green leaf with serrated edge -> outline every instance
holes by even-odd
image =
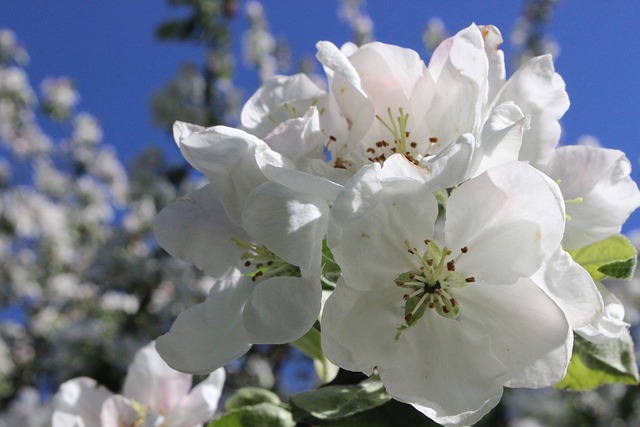
[[[235,393],[226,401],[225,406],[227,410],[237,409],[243,407],[256,405],[262,403],[270,403],[278,406],[281,402],[278,396],[274,393],[266,389],[257,387],[245,387],[240,389]]]
[[[614,383],[637,384],[639,379],[635,357],[633,341],[628,331],[621,339],[604,344],[594,344],[576,334],[575,338],[572,358],[565,377],[556,387],[576,391],[583,391],[592,389],[601,385]]]
[[[225,413],[219,418],[208,424],[208,427],[294,427],[296,423],[293,421],[291,413],[282,407],[269,403],[259,403],[261,404],[234,409]]]
[[[341,385],[329,386],[308,392],[297,394],[290,398],[290,403],[294,417],[297,421],[314,420],[334,420],[344,418],[379,406],[390,400],[382,383],[378,380],[368,379],[356,385]]]
[[[600,280],[608,276],[620,279],[629,279],[633,274],[635,268],[637,257],[637,251],[631,242],[624,235],[617,235],[569,252],[569,253],[575,261],[588,271],[594,280]]]

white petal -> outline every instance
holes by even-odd
[[[373,208],[378,202],[381,189],[380,178],[380,165],[376,163],[361,168],[345,185],[343,189],[338,195],[332,207],[331,212],[334,218],[340,222],[344,222],[352,220],[360,216]]]
[[[233,269],[225,276],[215,282],[205,302],[186,309],[176,319],[169,332],[159,337],[156,342],[156,349],[164,360],[173,368],[180,371],[195,374],[209,373],[229,363],[247,351],[251,344],[245,332],[242,317],[242,310],[253,289],[253,283],[248,279],[243,277],[238,270]]]
[[[267,182],[256,189],[247,200],[243,220],[243,225],[249,234],[287,262],[305,269],[319,269],[321,261],[322,242],[327,232],[327,224],[329,212],[329,207],[324,199],[299,192],[295,192],[277,183]]]
[[[181,199],[165,208],[157,215],[154,221],[154,233],[157,243],[173,256],[184,261],[191,263],[211,277],[218,277],[225,273],[229,266],[237,263],[243,250],[233,243],[232,236],[245,241],[250,240],[243,229],[235,225],[228,219],[220,201],[216,198],[210,185],[206,185],[185,199]]]
[[[291,342],[299,338],[309,330],[318,318],[320,310],[322,289],[319,280],[319,275],[314,275],[308,278],[282,277],[276,277],[260,281],[257,285],[243,311],[243,317],[247,335],[252,343],[261,344],[282,344]]]
[[[535,283],[548,294],[564,312],[572,328],[576,329],[586,325],[599,317],[603,309],[603,303],[600,293],[588,272],[573,260],[567,252],[560,249],[546,261],[541,269],[533,277]]]
[[[532,167],[520,162],[512,162],[493,168],[466,182],[453,191],[447,202],[445,233],[446,244],[453,252],[467,246],[468,250],[456,263],[456,268],[468,275],[497,284],[513,283],[520,277],[528,277],[539,269],[545,254],[556,250],[562,237],[564,226],[564,213],[558,204],[556,195],[545,178]]]
[[[310,105],[318,105],[326,94],[323,90],[317,87],[309,77],[301,73],[291,76],[276,76],[266,81],[262,85],[248,100],[241,111],[241,123],[246,130],[259,137],[264,137],[278,124],[293,117],[291,115],[294,111],[300,115],[304,113]]]
[[[502,394],[506,368],[502,363],[493,356],[490,341],[486,335],[477,335],[471,332],[458,321],[444,318],[432,310],[427,310],[424,316],[411,327],[403,332],[398,342],[392,342],[387,345],[399,345],[391,366],[378,366],[380,376],[388,392],[392,397],[411,404],[417,409],[438,423],[455,426],[472,424],[488,413],[499,401]]]
[[[458,185],[470,177],[471,171],[474,166],[472,162],[476,147],[476,142],[472,134],[467,133],[462,135],[446,147],[435,156],[422,161],[421,165],[429,172],[429,185],[433,190],[450,188]]]
[[[438,210],[437,203],[428,185],[409,179],[398,179],[383,182],[382,190],[377,193],[378,203],[368,211],[360,216],[342,224],[336,221],[336,226],[341,232],[340,242],[333,250],[334,257],[340,266],[346,282],[355,289],[370,289],[382,283],[392,285],[399,274],[417,268],[417,261],[407,254],[406,240],[420,251],[425,247],[424,239],[433,239],[434,225]]]
[[[273,151],[261,140],[241,130],[222,126],[217,126],[201,132],[192,133],[181,141],[180,150],[185,159],[195,168],[206,175],[230,218],[235,224],[240,224],[242,211],[246,197],[258,186],[266,180],[256,161],[256,155],[261,155],[264,161],[275,165],[284,166],[285,160],[277,153]]]
[[[495,26],[490,25],[479,27],[484,41],[484,47],[487,57],[489,66],[488,75],[489,90],[488,99],[493,100],[496,95],[502,88],[505,82],[506,76],[506,72],[504,58],[504,52],[499,48],[503,41],[500,31]]]
[[[188,395],[183,397],[178,407],[170,408],[166,415],[166,423],[172,427],[192,427],[200,424],[212,419],[216,411],[223,387],[225,379],[225,373],[224,369],[218,369],[212,373],[203,381],[198,384]]]
[[[155,349],[154,343],[152,342],[137,352],[131,365],[129,366],[123,387],[123,396],[158,410],[174,406],[190,391],[192,380],[191,375],[176,371],[167,365]]]
[[[535,165],[545,163],[552,155],[560,137],[560,126],[558,121],[569,107],[569,101],[564,81],[555,71],[550,54],[533,58],[514,73],[505,85],[497,100],[497,104],[508,101],[512,101],[519,106],[524,114],[531,116],[531,129],[524,134],[522,147],[520,153],[520,160],[527,161]]]
[[[474,172],[475,176],[476,175],[490,168],[505,163],[518,160],[518,158],[522,143],[523,134],[529,127],[529,119],[523,115],[520,109],[514,104],[510,102],[500,105],[492,110],[489,117],[483,126],[480,139],[481,139],[479,154],[481,158],[480,164]]]
[[[511,382],[510,386],[537,388],[551,385],[563,378],[571,355],[571,346],[567,346],[567,340],[573,336],[571,330],[563,311],[529,278],[520,280],[511,286],[488,285],[481,282],[468,285],[455,294],[460,303],[462,327],[467,328],[477,334],[485,334],[490,337],[491,351],[508,369],[508,378]],[[522,375],[523,371],[535,366],[538,370],[537,375]]]
[[[105,400],[113,394],[93,379],[85,377],[80,377],[68,381],[62,384],[53,399],[53,409],[57,412],[74,415],[82,422],[81,426],[96,426],[100,424],[100,414],[101,408]],[[73,417],[67,417],[61,416],[56,423],[63,427],[64,422],[73,421],[77,420]]]
[[[397,329],[404,320],[403,296],[404,291],[390,283],[386,286],[379,287],[372,291],[359,291],[352,288],[341,280],[324,306],[322,321],[322,348],[328,359],[344,369],[370,374],[375,366],[392,363],[398,347],[394,339]]]
[[[571,219],[567,222],[563,245],[568,250],[579,248],[619,233],[622,225],[633,211],[640,206],[640,193],[636,184],[630,176],[631,164],[622,151],[586,146],[567,146],[558,148],[550,162],[540,168],[554,180],[558,180],[563,195],[566,200],[581,198],[580,202],[566,203],[567,214]]]
[[[140,416],[136,410],[132,401],[123,396],[115,395],[105,401],[102,410],[100,418],[101,423],[99,424],[103,427],[116,427],[137,425],[136,423],[140,420]]]
[[[591,323],[575,330],[578,334],[589,341],[598,344],[602,344],[613,341],[618,340],[628,333],[629,324],[624,321],[625,310],[620,300],[605,287],[601,285],[598,288],[602,295],[604,303],[604,308],[601,315]]]

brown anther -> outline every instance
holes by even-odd
[[[393,153],[396,153],[397,151],[396,147],[392,147],[391,150]]]
[[[417,143],[415,141],[410,143],[411,148],[415,148],[414,149],[417,147]]]
[[[428,265],[431,266],[432,266],[434,262],[433,259],[428,259],[427,262]]]
[[[450,271],[455,271],[455,262],[452,260],[447,262],[447,270]]]
[[[405,316],[405,320],[408,324],[410,322],[412,318],[412,314],[410,313]]]
[[[450,302],[452,306],[452,307],[456,307],[457,303],[457,300],[456,299],[452,297],[451,299],[450,297]]]
[[[367,148],[366,152],[374,154],[372,153],[375,153],[375,149],[371,147],[370,147],[368,148]]]
[[[427,239],[425,239],[424,242],[427,246],[428,245],[431,243],[431,240]]]
[[[433,309],[435,307],[435,303],[431,302],[430,302],[427,304],[429,308]]]
[[[407,301],[408,301],[410,297],[409,294],[404,294],[403,297],[404,300]]]
[[[337,140],[336,137],[335,137],[331,135],[329,136],[329,140],[334,142],[335,141]]]
[[[438,296],[440,296],[442,294],[442,290],[439,288],[438,288],[434,290],[433,293]]]
[[[444,312],[444,313],[448,313],[450,312],[449,308],[445,305],[444,306],[443,304],[442,309]]]
[[[436,143],[438,142],[438,138],[436,137],[430,137],[429,140],[430,143]]]
[[[383,141],[378,141],[374,144],[379,148],[380,148],[384,146],[385,142]]]
[[[267,262],[266,265],[269,266],[273,265],[274,261],[271,260]]]
[[[409,131],[405,131],[405,137],[408,138],[409,138],[410,134],[410,133]]]
[[[248,261],[245,261],[244,265],[245,267],[249,267],[251,264],[251,262],[247,260]]]
[[[468,247],[464,246],[466,247],[464,247],[460,249],[462,253],[467,253],[468,251]]]
[[[467,277],[465,280],[465,282],[470,283],[474,282],[477,280],[473,277]]]

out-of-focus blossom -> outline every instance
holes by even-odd
[[[191,375],[180,373],[170,368],[159,356],[152,343],[139,350],[127,372],[121,395],[113,394],[90,378],[82,377],[70,380],[61,385],[59,390],[53,400],[53,410],[52,427],[78,427],[134,425],[145,425],[161,427],[196,427],[213,418],[223,387],[225,375],[224,370],[216,370],[191,390],[192,379]]]

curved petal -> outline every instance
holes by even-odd
[[[421,165],[428,171],[429,177],[429,185],[433,190],[450,188],[458,185],[468,179],[474,166],[472,162],[476,148],[476,142],[472,134],[467,133],[460,136],[453,142],[447,146],[435,156],[422,161]]]
[[[571,329],[563,312],[546,293],[531,280],[527,278],[522,279],[510,286],[490,285],[482,282],[471,284],[455,294],[460,303],[462,327],[466,328],[478,335],[483,334],[489,337],[492,353],[508,368],[507,381],[511,381],[511,386],[537,388],[551,385],[563,378],[571,355],[571,346],[567,346],[567,340],[572,338]],[[521,372],[534,366],[540,370],[525,377]]]
[[[172,408],[165,414],[166,420],[166,424],[172,427],[190,427],[201,424],[212,419],[216,411],[225,381],[225,373],[224,369],[218,369],[210,374],[206,379],[193,388],[189,394],[183,397],[178,406]]]
[[[125,397],[118,395],[114,395],[107,399],[103,404],[100,419],[100,427],[111,427],[132,426],[136,425],[141,420],[141,416],[136,409],[133,402]]]
[[[569,107],[569,99],[565,89],[565,84],[563,80],[555,71],[551,54],[533,58],[517,70],[505,84],[496,103],[500,104],[507,101],[512,101],[519,106],[524,114],[531,116],[531,129],[524,134],[522,147],[520,153],[520,160],[529,162],[534,165],[539,165],[548,161],[558,143],[561,129],[558,120],[562,117]]]
[[[272,164],[284,167],[286,162],[279,154],[273,151],[261,140],[241,130],[222,126],[216,126],[200,132],[195,132],[180,141],[180,150],[184,158],[195,168],[206,175],[229,217],[235,224],[240,224],[242,211],[246,197],[258,186],[266,180],[256,161],[256,155],[261,155],[263,162],[267,161]]]
[[[447,202],[445,229],[446,245],[454,251],[464,247],[469,250],[455,264],[459,271],[490,283],[501,284],[514,283],[518,278],[530,276],[539,269],[546,254],[554,252],[559,245],[564,228],[564,213],[558,203],[555,192],[550,189],[549,184],[537,170],[521,162],[512,162],[493,168],[466,182],[453,191]]]
[[[398,344],[400,347],[395,354],[392,365],[378,367],[381,378],[389,394],[396,399],[409,403],[430,418],[439,423],[452,426],[471,425],[489,412],[499,401],[502,395],[505,376],[507,372],[506,368],[492,353],[490,341],[486,335],[478,335],[471,331],[458,321],[444,318],[431,309],[419,321],[401,334]]]
[[[597,319],[601,315],[603,308],[602,298],[593,280],[587,271],[573,260],[569,254],[559,248],[555,253],[551,255],[540,270],[534,274],[533,279],[538,286],[546,292],[563,311],[573,329],[582,327]]]
[[[619,233],[623,224],[632,212],[640,206],[640,192],[636,184],[630,176],[631,164],[622,151],[598,147],[580,146],[566,146],[558,148],[549,163],[542,166],[541,170],[558,182],[564,198],[573,202],[566,205],[567,215],[571,218],[567,223],[562,245],[568,250],[579,248]]]
[[[292,118],[292,114],[303,114],[309,106],[320,104],[327,93],[321,89],[303,72],[292,76],[276,76],[264,82],[261,86],[249,99],[242,108],[240,119],[243,126],[247,131],[261,138],[270,133],[276,125]]]
[[[260,281],[252,294],[243,311],[243,318],[247,336],[252,343],[261,344],[282,344],[291,342],[299,338],[309,330],[318,318],[320,311],[322,289],[319,280],[319,274],[307,278],[283,277],[276,277]]]
[[[380,165],[376,163],[361,168],[350,180],[346,182],[344,188],[337,196],[331,210],[333,218],[340,222],[344,222],[352,220],[371,210],[378,202],[381,189],[380,178]]]
[[[112,393],[104,387],[100,385],[93,379],[85,377],[80,377],[68,381],[62,384],[53,399],[54,417],[54,426],[58,425],[65,426],[64,422],[75,420],[75,417],[79,418],[87,427],[96,425],[100,425],[100,413],[102,406],[106,399],[110,397]],[[56,421],[55,413],[68,414],[72,416],[66,417],[61,415]]]
[[[373,291],[359,291],[350,287],[340,279],[337,287],[324,305],[322,320],[322,348],[328,359],[333,363],[345,369],[370,374],[375,366],[391,364],[398,349],[394,337],[404,320],[403,295],[404,291],[392,285],[381,287]]]
[[[329,206],[324,199],[299,192],[295,192],[277,183],[267,182],[259,187],[248,197],[244,211],[243,224],[248,233],[263,244],[273,252],[289,263],[305,269],[319,269],[321,261],[322,242],[327,232],[327,225],[329,213]]]
[[[579,335],[591,342],[598,344],[602,344],[616,340],[618,340],[628,333],[630,325],[624,321],[625,310],[620,300],[604,286],[600,285],[598,288],[602,295],[604,303],[604,308],[600,317],[599,317],[589,324],[575,330]]]
[[[191,375],[179,372],[169,367],[156,350],[153,342],[138,351],[128,369],[123,388],[123,396],[157,410],[173,407],[187,394],[191,387],[192,379]]]
[[[198,304],[183,311],[174,322],[169,332],[159,337],[156,342],[156,349],[163,359],[173,368],[180,371],[195,374],[209,373],[229,363],[247,351],[251,346],[243,325],[242,310],[253,289],[251,280],[243,277],[239,270],[233,269],[220,279],[216,280],[205,302]]]
[[[158,244],[173,256],[184,261],[191,263],[211,277],[218,277],[225,273],[229,266],[238,262],[243,249],[234,244],[230,238],[234,237],[246,241],[250,240],[246,233],[242,228],[235,225],[229,220],[220,202],[216,197],[211,186],[206,185],[186,198],[179,200],[165,208],[157,215],[154,221],[154,235]]]

